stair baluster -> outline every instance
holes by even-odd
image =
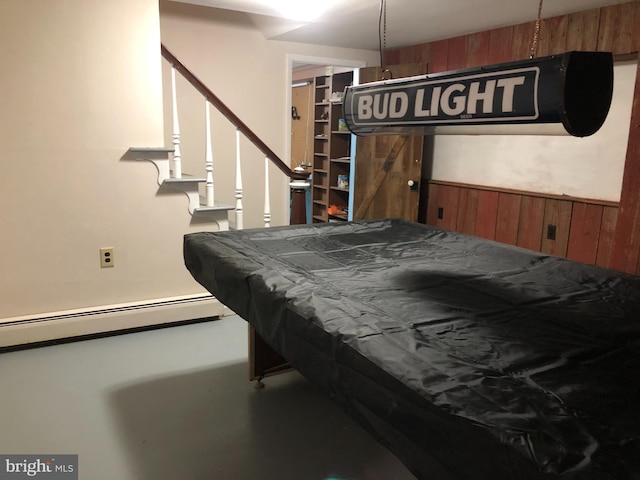
[[[236,220],[236,229],[241,230],[243,229],[243,203],[242,205],[243,191],[240,155],[240,130],[236,128],[236,188],[235,192],[236,204],[235,214]]]
[[[173,178],[179,179],[182,178],[181,156],[180,147],[180,131],[177,106],[176,79],[175,70],[173,65],[171,69],[172,89],[172,99],[173,121],[173,144],[174,148],[173,161]]]
[[[210,103],[207,99],[205,103],[206,121],[206,145],[205,152],[206,186],[206,206],[210,207],[214,206],[214,190],[213,167],[213,157],[211,141],[211,131],[210,108]]]
[[[264,216],[264,227],[270,227],[271,214],[270,211],[270,198],[269,191],[270,193],[269,178],[269,158],[265,156],[265,183]]]

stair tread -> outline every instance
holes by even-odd
[[[230,205],[221,204],[217,204],[213,206],[211,206],[201,205],[194,210],[197,212],[206,212],[223,211],[227,211],[232,210],[236,207],[234,207]]]
[[[162,147],[131,147],[122,158],[126,160],[137,160],[148,161],[161,160],[166,161],[169,159],[169,155],[174,152],[174,148]]]
[[[178,178],[172,178],[166,179],[165,178],[164,183],[168,184],[173,183],[175,184],[180,183],[202,183],[206,182],[206,178],[190,177],[184,176],[186,177]]]
[[[155,163],[159,170],[163,166],[168,165],[165,160],[168,160],[169,154],[175,152],[174,148],[164,147],[130,147],[123,158],[130,160],[149,160],[153,161],[162,160],[162,163]],[[206,183],[206,178],[200,177],[195,177],[188,174],[183,174],[181,178],[167,178],[162,181],[162,185],[168,185],[183,186],[178,189],[185,191],[190,199],[190,204],[194,202],[194,194],[197,194],[197,184]],[[195,214],[213,214],[219,212],[221,213],[236,209],[231,205],[217,203],[213,206],[206,206],[206,198],[200,195],[200,206],[196,207],[190,206],[190,210]],[[168,167],[165,167],[168,175],[172,175],[174,172],[169,172]]]
[[[136,152],[167,152],[169,153],[174,152],[174,148],[170,147],[131,147],[130,146],[129,151]]]

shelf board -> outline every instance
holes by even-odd
[[[314,124],[314,152],[313,163],[321,168],[314,170],[315,175],[312,180],[312,199],[314,210],[312,217],[313,222],[325,222],[330,221],[341,222],[349,220],[348,213],[341,210],[333,210],[337,215],[328,215],[329,201],[335,201],[342,204],[348,199],[354,186],[340,189],[337,185],[336,174],[340,175],[352,173],[350,150],[352,134],[349,130],[339,130],[339,126],[345,127],[337,120],[343,117],[344,98],[340,97],[340,92],[344,91],[344,85],[352,84],[353,76],[353,71],[329,76],[315,76],[316,93],[312,100],[316,104],[312,113]],[[316,136],[316,134],[326,134],[326,136]]]

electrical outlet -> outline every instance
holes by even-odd
[[[104,247],[100,249],[100,264],[101,268],[109,268],[114,267],[114,260],[113,247]]]
[[[549,224],[547,228],[547,239],[552,240],[556,240],[556,229],[557,229],[556,225],[553,225]]]

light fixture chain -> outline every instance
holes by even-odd
[[[541,17],[543,4],[543,0],[540,0],[539,3],[538,14],[536,22],[535,29],[532,42],[530,54],[530,59],[536,58],[538,48],[540,28],[541,24]]]
[[[384,57],[384,52],[386,51],[387,35],[387,15],[386,0],[381,0],[380,5],[379,19],[378,32],[379,39],[380,61],[380,65],[383,81],[388,75],[390,79],[392,76],[390,70],[386,68]]]
[[[386,0],[384,0],[384,11],[383,16],[384,14],[383,25],[383,52],[386,52],[387,36],[387,7]]]

